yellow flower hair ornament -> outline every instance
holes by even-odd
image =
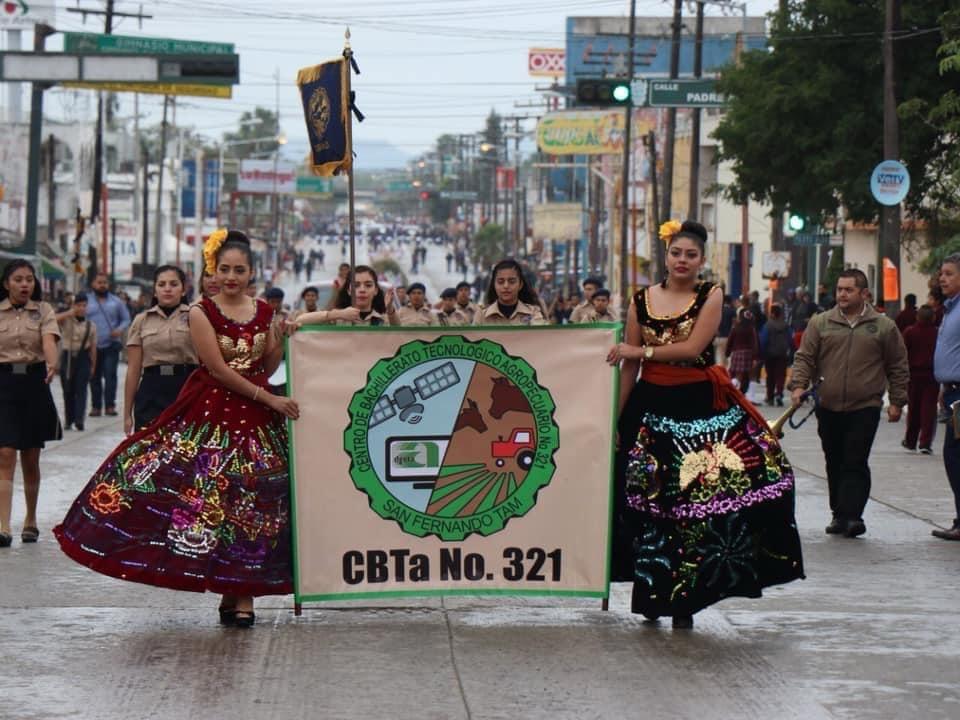
[[[669,244],[675,235],[681,231],[682,225],[680,221],[676,220],[670,220],[661,224],[659,228],[659,237],[665,244]]]
[[[205,262],[205,270],[208,275],[214,275],[216,270],[216,260],[217,252],[228,236],[228,230],[225,228],[220,228],[209,235],[203,247],[203,254]]]

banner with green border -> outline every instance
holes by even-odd
[[[413,328],[309,326],[287,340],[287,386],[300,407],[300,419],[290,423],[295,602],[426,595],[537,595],[608,597],[613,455],[619,374],[605,362],[606,351],[622,337],[619,323],[559,327]]]

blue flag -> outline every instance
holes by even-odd
[[[350,68],[344,57],[315,66],[298,70],[297,83],[300,92],[311,151],[312,174],[326,177],[349,171],[351,164],[352,149],[348,144],[348,129],[350,106],[348,85]]]

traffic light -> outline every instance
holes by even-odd
[[[807,227],[807,220],[805,216],[793,211],[789,211],[785,213],[783,229],[785,235],[792,236],[798,233],[802,233]]]
[[[427,201],[433,198],[436,194],[432,191],[426,190],[422,190],[419,196],[422,201]]]
[[[606,106],[625,106],[631,104],[631,84],[625,79],[594,78],[590,79],[577,79],[576,92],[577,103],[581,105]]]

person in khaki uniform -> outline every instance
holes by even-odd
[[[440,325],[445,327],[471,325],[471,321],[467,315],[457,304],[457,291],[453,288],[446,288],[441,294],[441,306],[437,313],[437,318]]]
[[[190,307],[183,303],[185,288],[185,276],[181,268],[171,265],[164,265],[157,268],[154,275],[154,300],[150,308],[136,316],[130,327],[127,340],[128,366],[124,390],[124,430],[126,434],[141,430],[158,418],[176,399],[188,376],[197,368],[198,360],[191,338],[188,316]]]
[[[56,315],[61,333],[60,376],[64,400],[65,430],[74,425],[78,431],[83,431],[86,412],[87,386],[96,364],[97,351],[96,338],[96,326],[86,317],[88,302],[87,295],[79,294],[74,298],[71,309]]]
[[[425,293],[425,286],[419,282],[414,282],[407,289],[408,304],[398,310],[398,316],[401,326],[433,326],[438,324],[438,319],[426,302]]]
[[[583,317],[593,311],[592,298],[596,291],[602,288],[602,283],[599,278],[593,277],[586,277],[582,283],[583,293],[583,300],[572,310],[569,321],[571,324],[584,322]]]
[[[471,284],[465,281],[461,281],[455,286],[456,294],[456,302],[458,309],[468,318],[468,324],[473,324],[475,316],[478,311],[477,305],[471,301]]]
[[[539,325],[546,324],[536,293],[529,287],[523,277],[522,267],[515,259],[505,259],[497,263],[492,270],[490,282],[485,295],[486,305],[475,316],[474,325]]]
[[[584,323],[607,322],[617,322],[618,318],[614,314],[609,308],[610,298],[610,291],[604,288],[599,288],[593,294],[591,300],[591,306],[590,310],[581,314],[579,322]]]
[[[292,321],[302,314],[315,312],[319,310],[318,302],[319,296],[319,289],[315,286],[307,286],[301,293],[300,297],[303,307],[297,309],[290,313],[288,319]]]
[[[354,271],[354,280],[344,282],[336,294],[333,309],[302,314],[285,324],[297,328],[311,324],[332,324],[350,326],[381,326],[388,323],[393,326],[400,325],[396,308],[393,290],[385,292],[379,285],[377,273],[373,268],[363,265],[357,265]],[[351,285],[354,289],[351,297]]]
[[[58,371],[58,354],[57,343],[60,333],[53,308],[41,299],[41,289],[32,265],[24,260],[13,260],[4,268],[0,285],[0,549],[12,544],[11,519],[14,475],[18,452],[20,456],[26,507],[21,539],[25,543],[37,542],[39,536],[36,515],[40,482],[39,455],[46,441],[62,439],[62,430],[49,386]]]
[[[889,390],[888,421],[897,422],[908,399],[909,367],[905,344],[893,320],[879,313],[867,302],[868,282],[864,273],[856,268],[841,271],[837,281],[835,307],[810,319],[795,357],[792,376],[788,386],[794,404],[799,404],[806,387],[823,377],[819,387],[818,430],[826,464],[830,508],[833,516],[824,532],[854,538],[867,532],[862,515],[870,495],[871,476],[868,460],[880,420],[884,391]]]

